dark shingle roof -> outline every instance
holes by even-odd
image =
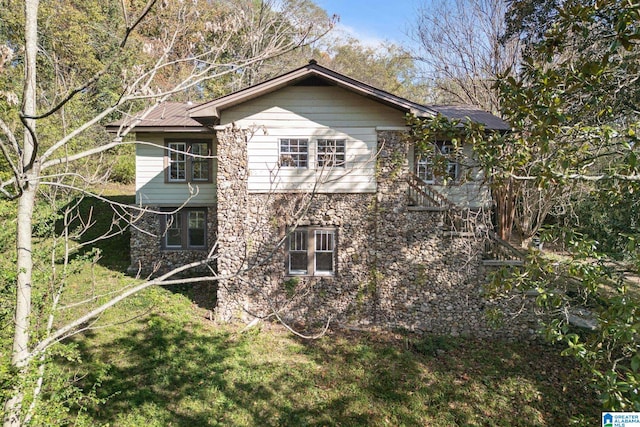
[[[144,128],[202,128],[202,124],[193,119],[189,116],[188,109],[193,107],[193,103],[171,102],[164,102],[155,107],[151,107],[152,109],[142,121],[135,125],[138,132]],[[123,119],[106,125],[109,130],[115,130],[123,125],[127,126],[143,114],[139,114],[134,116],[127,116]]]
[[[509,124],[495,115],[472,106],[440,105],[430,106],[431,109],[450,119],[465,120],[470,120],[474,122],[483,124],[487,129],[496,130],[509,130],[510,128]]]

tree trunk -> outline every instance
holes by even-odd
[[[513,224],[515,211],[513,189],[511,180],[507,180],[496,188],[494,188],[492,192],[496,206],[497,221],[498,229],[498,234],[501,239],[506,240],[510,240]]]
[[[29,352],[28,348],[30,332],[32,261],[32,238],[31,233],[32,217],[35,199],[35,188],[30,184],[18,201],[17,226],[17,287],[12,361],[12,365],[24,373]],[[18,388],[14,390],[12,397],[5,404],[5,417],[4,426],[21,426],[20,413],[24,392],[19,381]]]
[[[14,337],[13,342],[12,364],[24,375],[30,353],[29,350],[32,278],[33,259],[32,254],[32,219],[39,176],[39,168],[37,158],[37,142],[35,138],[35,121],[32,117],[36,116],[36,69],[38,13],[39,0],[25,0],[25,75],[22,107],[24,131],[24,143],[22,150],[20,185],[22,192],[18,202],[16,247],[17,245],[17,282]],[[24,394],[22,378],[20,378],[11,398],[5,404],[5,427],[21,425],[20,413]]]

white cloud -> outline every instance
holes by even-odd
[[[353,27],[338,23],[332,32],[332,35],[336,38],[345,38],[349,37],[354,38],[358,40],[365,46],[375,48],[379,47],[385,44],[393,41],[383,39],[379,37],[372,33],[365,31],[359,30]]]

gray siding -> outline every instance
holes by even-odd
[[[190,205],[198,204],[209,205],[215,203],[216,197],[215,170],[217,170],[215,158],[213,162],[213,183],[206,183],[192,184],[191,189],[193,196],[190,192],[190,186],[185,183],[165,183],[164,143],[165,138],[172,139],[199,139],[204,137],[192,134],[168,134],[164,135],[144,134],[136,136],[140,142],[136,144],[136,203],[144,205],[167,206],[175,206],[189,201]],[[213,147],[215,155],[216,146],[214,136],[206,138],[214,141]]]
[[[464,158],[461,162],[461,178],[459,182],[452,182],[445,186],[441,185],[433,184],[433,189],[444,196],[459,207],[475,209],[488,207],[491,203],[491,196],[489,188],[484,181],[484,175],[482,171],[473,159],[473,148],[469,145],[464,145],[462,151]],[[409,170],[415,174],[415,147],[411,146],[409,152]]]
[[[377,140],[376,127],[405,127],[404,116],[402,112],[336,87],[294,87],[286,88],[224,111],[221,118],[221,125],[232,123],[253,131],[248,143],[249,173],[248,188],[250,192],[289,191],[315,191],[333,193],[368,193],[376,191],[375,172],[375,158],[377,150]],[[305,169],[278,167],[278,146],[280,138],[303,138],[309,140],[309,166]],[[344,168],[321,169],[316,162],[316,140],[325,138],[346,140],[346,164]]]

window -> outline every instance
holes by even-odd
[[[308,139],[280,139],[279,148],[280,167],[304,168],[308,167]]]
[[[444,172],[446,176],[453,180],[458,180],[458,174],[459,164],[457,160],[455,159],[456,153],[454,146],[450,143],[442,143],[438,146],[442,155],[446,158],[446,164]]]
[[[168,143],[169,155],[169,176],[168,180],[173,182],[176,181],[186,181],[186,163],[187,165],[186,156],[186,143]]]
[[[434,183],[437,177],[445,177],[454,181],[458,179],[459,175],[459,162],[455,159],[456,153],[455,148],[451,142],[437,141],[434,145],[434,153],[417,153],[415,162],[416,174],[420,179],[428,183]]]
[[[336,234],[335,229],[309,227],[295,229],[290,235],[288,242],[287,266],[288,274],[293,275],[324,276],[330,276],[334,274],[335,270],[336,245],[335,238]]]
[[[202,249],[206,248],[206,209],[188,209],[184,209],[179,212],[163,215],[163,228],[164,232],[163,241],[163,247],[167,249]]]
[[[211,143],[207,141],[172,141],[167,143],[167,173],[166,178],[167,182],[212,182],[212,160],[210,157],[212,153],[211,147]]]
[[[192,153],[195,157],[191,157],[191,177],[193,181],[208,181],[210,174],[209,169],[210,161],[206,156],[210,156],[209,147],[206,142],[195,142],[191,144]]]
[[[323,139],[317,139],[317,165],[322,168],[327,167],[338,167],[345,168],[345,140]]]

